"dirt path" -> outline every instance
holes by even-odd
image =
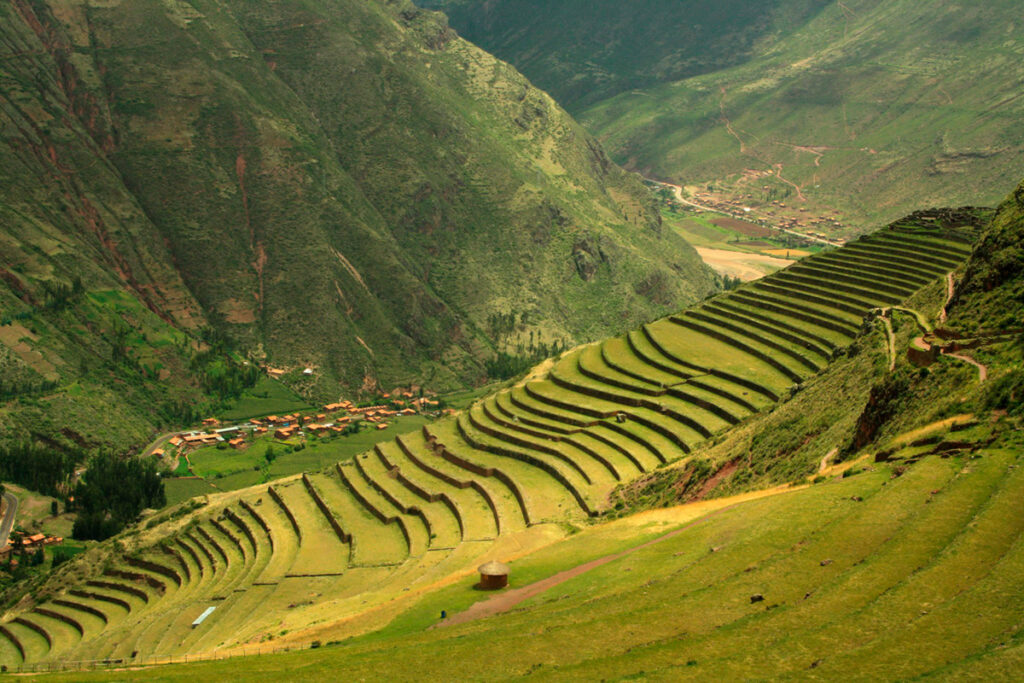
[[[948,353],[944,355],[963,361],[970,364],[978,368],[979,374],[979,381],[984,382],[988,379],[988,367],[971,357],[964,354],[952,353]]]
[[[832,460],[838,452],[839,448],[834,448],[826,454],[820,462],[819,466],[818,473],[821,474],[825,473],[830,465]]]
[[[454,615],[430,627],[431,628],[446,627],[496,615],[507,611],[519,604],[554,587],[599,567],[670,539],[748,501],[798,490],[805,487],[780,486],[775,488],[728,498],[733,501],[710,511],[663,535],[626,550],[596,559],[558,573],[547,578],[522,587],[503,592],[489,599],[478,602],[463,612]],[[665,513],[672,513],[671,508],[636,514],[637,519],[650,518]],[[704,501],[682,506],[678,509],[690,509],[695,506],[702,506],[715,501]]]
[[[944,323],[946,322],[948,313],[946,312],[954,294],[954,279],[953,272],[951,272],[946,275],[947,281],[947,298],[942,308],[939,313],[939,320]]]
[[[881,318],[886,332],[886,342],[890,359],[889,372],[895,371],[896,361],[895,335],[889,318]]]

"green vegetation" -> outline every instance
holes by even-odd
[[[78,452],[73,454],[28,443],[22,443],[9,446],[0,446],[0,479],[19,484],[33,490],[52,496],[60,495],[67,485],[82,454]]]
[[[187,7],[152,1],[90,8],[47,0],[0,9],[1,69],[11,139],[0,153],[0,369],[0,442],[32,433],[128,452],[164,428],[214,413],[241,415],[290,404],[294,397],[254,386],[261,363],[283,370],[287,387],[311,404],[413,383],[444,392],[487,382],[486,360],[519,348],[593,339],[697,300],[716,289],[714,277],[684,240],[662,228],[656,207],[639,179],[612,164],[593,138],[514,70],[455,36],[440,16],[398,1],[288,2],[260,9],[236,0]],[[514,334],[492,332],[488,320],[521,306]]]
[[[100,452],[89,459],[87,471],[74,487],[73,496],[69,497],[78,513],[73,530],[73,535],[76,539],[89,540],[103,540],[114,535],[127,525],[135,521],[144,508],[162,508],[166,502],[164,487],[152,459],[121,458],[106,452]]]
[[[217,446],[190,453],[192,468],[207,479],[186,479],[172,495],[203,494],[130,524],[168,497],[153,458],[123,460],[99,448],[73,490],[76,536],[94,538],[77,557],[24,544],[3,578],[0,664],[32,670],[111,664],[104,677],[135,676],[143,664],[308,647],[318,652],[233,660],[230,676],[332,678],[385,670],[390,678],[471,678],[487,671],[566,678],[1010,677],[1020,661],[1022,548],[1021,332],[1018,325],[1024,202],[1021,188],[994,216],[977,208],[920,211],[838,249],[810,254],[795,264],[609,339],[574,347],[487,393],[450,396],[464,410],[441,420],[390,418],[388,428]],[[503,66],[459,41],[439,17],[403,3],[218,3],[208,6],[140,3],[89,7],[87,28],[71,30],[81,8],[41,2],[14,5],[11,45],[43,46],[17,56],[58,63],[65,93],[96,93],[72,109],[112,167],[96,174],[130,193],[131,202],[78,204],[86,238],[105,254],[117,249],[102,216],[125,223],[138,207],[131,255],[107,261],[124,284],[101,289],[46,268],[51,251],[0,242],[19,259],[0,276],[21,309],[0,328],[13,387],[60,381],[54,395],[21,394],[2,408],[20,431],[61,448],[93,446],[80,431],[47,438],[53,423],[23,426],[69,396],[96,410],[100,390],[123,386],[128,398],[107,417],[135,416],[117,437],[133,438],[163,419],[295,400],[259,379],[255,358],[286,366],[285,384],[312,401],[347,383],[379,397],[379,382],[430,376],[448,387],[479,380],[487,357],[495,374],[513,374],[519,356],[553,352],[584,333],[569,329],[564,304],[602,309],[593,329],[670,305],[681,282],[660,260],[617,280],[624,256],[672,244],[641,195],[551,103]],[[172,316],[130,272],[167,248],[183,286]],[[494,603],[473,586],[474,567],[493,558],[511,562],[513,583],[546,581]],[[532,257],[538,277],[504,278],[491,249]],[[37,144],[34,163],[56,162],[48,128],[16,128]],[[224,662],[154,671],[154,678],[229,674]],[[217,275],[182,246],[217,239]],[[853,2],[815,14],[809,25],[841,9],[848,21],[876,6]],[[624,315],[610,295],[625,289],[645,304]],[[89,331],[71,351],[51,345],[80,326]],[[284,340],[301,308],[309,339]],[[5,463],[25,477],[27,445]],[[324,87],[324,74],[338,75],[351,88]],[[423,138],[398,122],[413,112]],[[154,187],[158,167],[173,197]],[[60,512],[35,495],[42,516]],[[494,225],[515,226],[512,240]],[[78,113],[100,101],[93,118]],[[749,223],[721,222],[742,233]]]
[[[341,636],[365,632],[358,617],[378,610],[406,612],[416,601],[408,590],[456,575],[499,548],[535,548],[577,533],[589,520],[807,479],[834,466],[848,471],[843,482],[865,476],[839,463],[853,433],[865,438],[851,446],[849,457],[859,457],[863,445],[885,442],[927,419],[940,420],[967,408],[950,389],[973,371],[964,365],[937,364],[933,370],[888,372],[889,347],[871,321],[885,306],[937,310],[945,273],[960,267],[977,232],[976,214],[917,214],[842,249],[807,257],[799,264],[616,338],[571,349],[519,382],[477,400],[461,414],[429,424],[422,418],[393,418],[388,429],[283,442],[260,439],[239,452],[220,445],[191,453],[192,469],[205,480],[190,480],[175,494],[204,493],[201,508],[175,507],[106,545],[100,587],[84,560],[63,564],[85,569],[70,582],[55,576],[41,595],[79,592],[142,590],[146,600],[117,613],[116,626],[97,625],[79,645],[57,639],[24,655],[29,662],[85,657],[144,658],[252,647],[257,638],[270,649],[293,642],[329,610]],[[468,606],[479,598],[460,581],[429,596],[424,603],[366,642],[381,642],[426,622],[428,611]],[[909,345],[921,314],[887,318],[898,345]],[[219,608],[200,628],[188,627],[203,605],[217,599]],[[1005,431],[981,426],[962,435],[979,444]],[[588,554],[628,545],[626,536],[588,546]],[[572,554],[537,563],[538,579]],[[895,463],[935,451],[938,440],[928,450],[883,458]],[[39,599],[43,611],[73,608]],[[387,443],[388,431],[402,435]]]
[[[1021,99],[1006,95],[1005,82],[1020,78],[1021,39],[1012,28],[1020,7],[1011,0],[937,7],[908,0],[824,2],[789,0],[764,3],[646,0],[641,3],[454,0],[429,0],[428,5],[445,8],[459,32],[511,63],[571,110],[621,164],[655,178],[713,191],[747,206],[770,209],[772,200],[788,203],[790,217],[801,218],[798,208],[807,208],[812,216],[840,210],[847,235],[926,206],[993,205],[1004,197],[1019,174]]]
[[[252,388],[247,390],[234,402],[227,408],[218,414],[219,418],[226,421],[236,421],[276,414],[280,415],[295,412],[309,411],[311,406],[280,382],[266,377],[261,377]]]
[[[538,0],[486,2],[482,0],[419,0],[422,6],[443,10],[463,36],[519,68],[532,81],[551,94],[574,114],[620,93],[682,79],[744,63],[774,41],[778,33],[789,33],[827,6],[826,0],[771,0],[753,5],[742,0],[699,0],[682,5],[671,0],[644,0],[627,4],[605,0],[594,2],[570,0],[554,3]]]

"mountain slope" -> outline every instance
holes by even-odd
[[[510,68],[454,36],[438,15],[393,2],[270,3],[148,1],[127,3],[17,1],[0,8],[2,158],[0,191],[3,313],[8,320],[37,320],[38,333],[5,335],[5,356],[41,354],[60,369],[43,373],[64,385],[82,374],[68,337],[73,327],[80,346],[100,345],[116,325],[72,324],[39,309],[48,288],[70,287],[79,278],[86,302],[107,295],[143,303],[121,321],[135,333],[152,324],[166,337],[210,325],[259,360],[287,368],[314,367],[314,379],[302,387],[306,393],[336,397],[338,390],[420,380],[440,389],[480,381],[483,359],[535,337],[545,343],[581,341],[678,307],[714,289],[714,277],[684,241],[660,230],[660,219],[643,185],[610,162],[598,144],[549,99]],[[191,387],[186,354],[166,352],[179,358],[174,381]],[[488,325],[495,315],[516,314],[512,331]]]
[[[737,0],[647,0],[625,3],[608,0],[548,2],[532,0],[514,2],[486,0],[422,0],[421,5],[444,11],[463,36],[512,64],[574,113],[627,90],[646,87],[714,71],[745,62],[771,42],[820,11],[829,0],[775,0],[753,3]]]
[[[1024,141],[1020,129],[1024,75],[1017,3],[1007,0],[984,3],[926,3],[859,1],[828,3],[809,13],[805,2],[779,3],[776,14],[800,17],[754,43],[741,60],[723,59],[702,74],[660,77],[656,82],[573,110],[619,162],[658,178],[689,186],[710,184],[740,201],[758,203],[777,198],[818,213],[837,208],[858,229],[897,218],[925,205],[996,204],[1018,179]],[[507,49],[509,58],[543,83],[543,70],[532,73],[534,49],[547,44],[548,34],[525,15],[510,25],[477,28],[490,16],[511,16],[515,3],[472,2],[453,10],[457,27],[487,47]],[[675,3],[675,11],[638,13],[631,24],[616,23],[615,44],[646,45],[648,33],[660,31],[675,38],[673,16],[685,21],[688,3]],[[579,12],[578,31],[599,34],[607,19],[603,14]],[[606,48],[592,45],[573,64],[600,59]],[[729,36],[729,24],[718,23],[718,35]]]
[[[788,481],[814,474],[820,460],[801,450],[813,439],[847,441],[875,371],[890,352],[871,324],[883,306],[910,305],[924,292],[938,291],[967,257],[981,217],[965,212],[940,215],[923,213],[832,252],[811,257],[791,267],[623,335],[574,349],[535,369],[526,380],[480,400],[460,414],[431,423],[333,467],[203,499],[157,515],[136,532],[130,531],[59,571],[32,591],[38,610],[25,601],[0,627],[0,661],[11,664],[44,660],[166,657],[253,646],[271,636],[289,636],[285,642],[308,642],[322,630],[368,629],[368,622],[350,617],[377,613],[408,590],[422,591],[486,558],[563,538],[570,527],[623,508],[612,491],[687,472],[670,490],[703,497],[739,469],[734,485],[750,484],[754,473]],[[82,628],[65,639],[44,617],[89,611],[63,597],[90,598],[98,587],[130,594],[149,585],[145,600]],[[721,447],[739,449],[721,469],[707,454]],[[212,601],[218,608],[198,629],[190,625]],[[776,431],[760,420],[785,412],[786,423]],[[757,437],[745,446],[732,440],[753,432]],[[304,439],[314,448],[318,440],[311,425]],[[51,635],[45,647],[32,625]]]

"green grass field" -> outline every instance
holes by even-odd
[[[210,446],[198,449],[189,456],[195,472],[202,480],[170,478],[165,481],[169,507],[193,496],[208,494],[218,491],[232,491],[304,472],[317,471],[331,466],[337,462],[347,460],[373,447],[376,443],[393,439],[396,435],[416,431],[431,421],[427,417],[416,415],[393,418],[384,431],[369,426],[355,434],[326,437],[309,436],[303,449],[296,450],[293,444],[280,442],[268,437],[256,440],[243,450]],[[268,464],[266,454],[268,449],[273,449],[274,459]]]
[[[311,406],[280,382],[266,377],[261,377],[255,386],[250,389],[232,405],[216,416],[225,421],[233,422],[255,417],[262,417],[275,414],[280,415],[311,410]]]

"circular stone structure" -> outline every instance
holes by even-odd
[[[477,567],[481,577],[479,587],[485,590],[495,590],[503,588],[508,585],[508,581],[509,569],[508,565],[496,561],[492,561]]]

